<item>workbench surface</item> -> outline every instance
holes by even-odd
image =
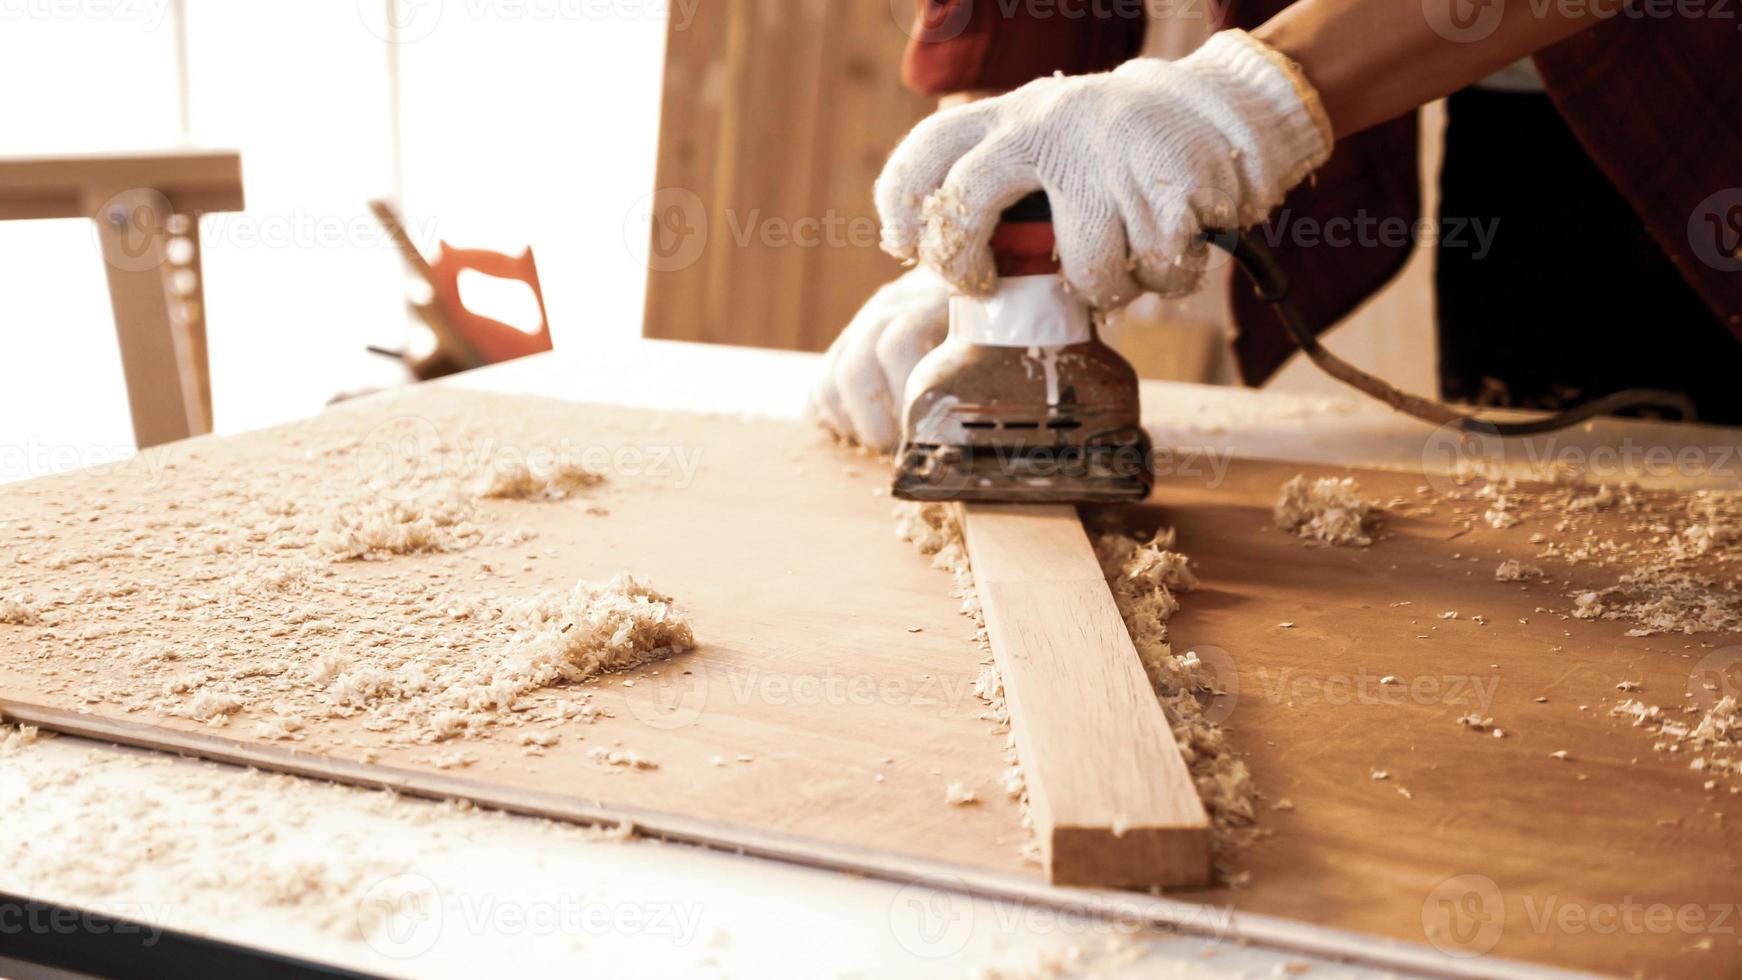
[[[0,868],[0,891],[103,911],[182,931],[369,972],[470,975],[508,966],[518,973],[588,970],[611,975],[959,975],[981,965],[1039,970],[1051,957],[1125,947],[1128,928],[921,885],[898,885],[677,845],[619,845],[538,821],[407,801],[383,807],[378,795],[285,778],[246,777],[236,769],[58,738],[6,757],[0,765],[0,800],[10,804],[9,832],[48,841],[77,823],[137,816],[186,824],[192,838],[221,837],[231,829],[209,821],[212,800],[256,807],[277,825],[272,838],[249,843],[293,879],[298,867],[320,868],[318,882],[291,881],[283,888],[241,886],[208,901],[155,901],[152,894],[56,894],[65,883],[29,881],[25,869]],[[1361,401],[1145,382],[1145,420],[1158,446],[1182,447],[1173,464],[1210,466],[1232,455],[1413,470],[1446,465],[1461,450],[1428,428]],[[796,417],[819,361],[814,355],[640,341],[582,355],[543,355],[479,371],[447,382],[464,387],[653,408]],[[1194,927],[1213,936],[1144,941],[1120,954],[1132,975],[1259,975],[1316,963],[1312,976],[1358,973],[1297,947],[1281,951],[1215,939],[1231,933],[1227,913],[1210,908]],[[1690,486],[1738,483],[1734,433],[1700,427],[1608,422],[1514,453],[1506,462],[1526,466],[1549,459],[1588,459],[1598,445],[1693,447],[1709,465],[1643,473],[1642,483]],[[407,880],[471,899],[410,920],[417,928],[360,936],[353,909],[339,924],[299,895],[401,895]],[[1373,965],[1387,963],[1388,945],[1304,930],[1301,944],[1327,943]],[[388,864],[398,870],[377,884],[367,876]],[[1471,964],[1449,959],[1440,966],[1469,969]],[[166,884],[159,897],[186,891]]]

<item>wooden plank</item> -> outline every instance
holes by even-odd
[[[153,191],[135,188],[86,203],[86,213],[95,214],[122,361],[136,442],[141,449],[211,430],[202,395],[204,348],[196,348],[187,332],[177,328],[166,281],[168,230],[165,198]]]
[[[802,2],[775,18],[757,0],[727,0],[698,7],[693,22],[672,20],[668,33],[656,186],[648,211],[652,226],[644,333],[649,337],[818,350],[827,346],[874,287],[899,273],[895,262],[879,251],[870,185],[893,144],[927,111],[928,101],[904,89],[897,76],[906,36],[887,6]]]
[[[1144,887],[1206,884],[1211,874],[1209,820],[1073,506],[965,506],[965,529],[977,589],[1003,685],[1030,800],[1031,814],[1049,877],[1056,884]]]
[[[176,150],[155,152],[0,158],[0,220],[91,217],[90,202],[120,191],[149,188],[167,197],[177,213],[241,210],[244,205],[240,155],[236,150]]]

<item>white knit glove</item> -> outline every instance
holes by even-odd
[[[877,451],[893,451],[899,441],[903,391],[909,374],[921,358],[944,340],[948,325],[948,302],[953,289],[929,269],[914,269],[880,288],[859,311],[827,351],[822,376],[811,398],[811,413],[817,421],[838,436]]]
[[[1107,74],[1039,79],[1009,93],[935,114],[918,125],[895,151],[876,184],[876,201],[883,223],[883,248],[897,257],[922,260],[964,291],[984,295],[996,280],[987,242],[1002,210],[1037,188],[1049,195],[1063,274],[1075,291],[1101,309],[1118,308],[1145,290],[1176,296],[1196,290],[1203,269],[1199,230],[1256,224],[1329,155],[1333,136],[1316,93],[1292,61],[1240,30],[1218,32],[1195,52],[1179,61],[1137,58]]]

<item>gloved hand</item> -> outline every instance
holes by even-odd
[[[901,258],[916,258],[968,293],[985,294],[996,280],[988,242],[1001,210],[1035,189],[1045,189],[1050,199],[1063,275],[1077,294],[1101,309],[1116,309],[1146,290],[1177,296],[1196,290],[1203,271],[1196,237],[1201,229],[1256,224],[1329,155],[1333,135],[1316,93],[1292,61],[1240,30],[1215,34],[1199,50],[1176,62],[1137,58],[1109,73],[1040,79],[1000,96],[937,113],[918,125],[896,149],[875,186],[885,250]]]
[[[952,289],[930,269],[915,268],[877,290],[828,349],[821,378],[811,400],[811,414],[825,427],[838,436],[877,451],[893,451],[899,441],[903,388],[917,361],[944,340],[948,325],[948,303]]]

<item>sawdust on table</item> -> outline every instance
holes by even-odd
[[[451,849],[488,824],[519,818],[457,802],[439,803],[405,798],[391,792],[347,787],[278,774],[186,762],[154,754],[92,749],[75,764],[32,768],[18,798],[0,797],[0,807],[26,807],[46,793],[76,804],[61,807],[53,839],[17,834],[0,835],[0,874],[9,888],[29,887],[31,893],[90,906],[131,908],[144,900],[156,926],[163,911],[173,911],[180,926],[190,919],[227,922],[240,904],[280,910],[296,921],[343,938],[369,939],[388,924],[392,903],[376,901],[383,886],[414,870],[405,854],[385,858],[375,836],[342,832],[322,838],[318,851],[274,844],[339,808],[389,816],[399,823],[421,825],[442,818],[455,833],[416,848],[420,857]],[[597,829],[539,820],[545,832],[587,842],[623,842],[635,836],[630,824]],[[42,749],[33,728],[0,725],[0,759]],[[128,780],[128,773],[146,773],[148,780]]]
[[[1336,546],[1365,547],[1372,545],[1372,531],[1378,516],[1378,508],[1361,497],[1359,486],[1353,478],[1322,477],[1309,482],[1304,475],[1296,475],[1283,485],[1279,498],[1273,509],[1273,517],[1276,527],[1316,544]]]
[[[518,508],[574,506],[561,501],[606,484],[605,476],[557,453],[502,458],[508,449],[546,445],[551,437],[523,413],[478,411],[475,404],[423,400],[413,416],[379,422],[397,403],[389,397],[377,408],[346,406],[295,427],[254,434],[244,446],[255,466],[189,443],[161,474],[113,466],[5,488],[21,506],[1,526],[14,554],[0,569],[0,636],[23,637],[8,665],[31,676],[47,694],[130,713],[183,718],[222,728],[241,721],[255,737],[299,742],[318,734],[329,749],[338,743],[320,724],[329,719],[357,719],[385,745],[414,746],[482,735],[495,727],[554,726],[598,718],[585,690],[559,699],[542,694],[695,648],[694,632],[673,599],[629,575],[521,595],[503,594],[488,563],[474,575],[405,557],[461,551],[484,543],[517,548],[536,536],[517,522]],[[450,751],[428,762],[465,765],[466,756]],[[31,500],[52,493],[53,509]]]
[[[1223,730],[1205,707],[1219,692],[1212,668],[1191,651],[1176,654],[1169,640],[1167,622],[1179,608],[1178,594],[1193,589],[1197,583],[1188,558],[1174,550],[1174,534],[1168,529],[1144,538],[1115,528],[1091,534],[1096,556],[1212,823],[1214,849],[1220,860],[1265,835],[1256,824],[1256,802],[1261,797],[1244,762],[1235,755]],[[988,717],[1007,731],[1004,788],[1021,805],[1024,826],[1032,829],[1022,775],[1016,753],[1001,678],[991,654],[957,509],[949,504],[901,502],[895,507],[896,533],[953,576],[963,612],[978,624],[977,638],[985,654],[976,692],[989,706]],[[1024,854],[1038,860],[1038,849],[1031,838]]]
[[[1473,525],[1484,502],[1505,500],[1516,523],[1536,528],[1529,541],[1538,547],[1534,561],[1618,570],[1612,585],[1568,592],[1567,614],[1578,619],[1618,620],[1631,624],[1629,636],[1742,632],[1742,491],[1704,490],[1688,493],[1643,490],[1633,485],[1585,484],[1568,477],[1563,482],[1532,484],[1506,479],[1448,491],[1424,493],[1440,503],[1453,505],[1453,521],[1464,529]],[[1508,558],[1495,573],[1499,581],[1524,581],[1547,577],[1542,566]]]
[[[1466,474],[1454,489],[1417,488],[1436,507],[1448,507],[1460,532],[1480,522],[1496,527],[1526,526],[1534,564],[1509,557],[1495,571],[1497,581],[1549,584],[1574,569],[1614,571],[1613,584],[1574,588],[1568,580],[1559,587],[1566,603],[1558,609],[1539,608],[1573,620],[1622,622],[1629,636],[1733,637],[1742,632],[1742,491],[1711,489],[1688,492],[1648,490],[1626,483],[1586,483],[1575,473],[1557,473],[1552,480],[1533,482]],[[1611,714],[1654,736],[1654,751],[1689,757],[1689,766],[1711,789],[1742,771],[1742,728],[1733,691],[1688,690],[1678,705],[1662,706],[1631,697],[1610,707]],[[1462,725],[1499,735],[1491,720],[1472,715],[1459,720]],[[1502,502],[1510,520],[1497,524],[1490,515]],[[1616,688],[1630,694],[1639,690],[1637,682],[1622,680]],[[1731,793],[1742,793],[1742,785],[1730,785]]]

